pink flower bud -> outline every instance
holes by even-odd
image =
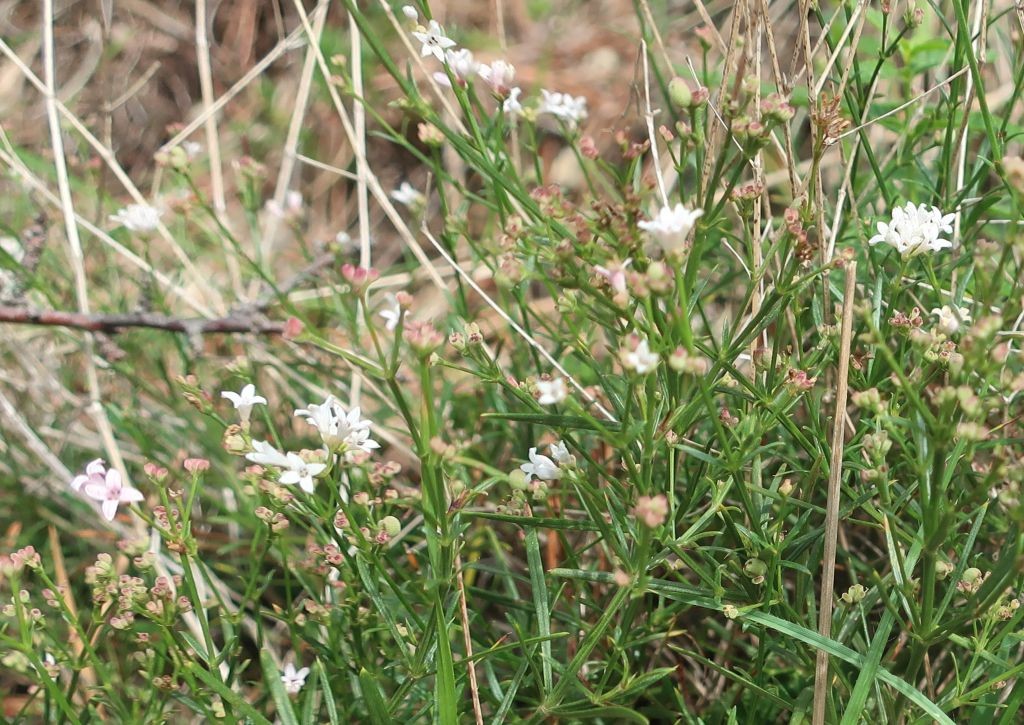
[[[291,340],[297,338],[302,333],[304,326],[302,322],[296,317],[290,317],[284,324],[282,331],[282,337],[287,340]]]
[[[184,468],[194,475],[205,471],[210,468],[210,464],[209,460],[200,458],[189,458],[184,461]]]

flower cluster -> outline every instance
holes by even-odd
[[[322,404],[310,404],[304,409],[295,410],[294,415],[305,418],[307,423],[316,428],[325,446],[331,451],[346,454],[349,458],[361,451],[368,453],[381,446],[370,437],[371,422],[361,418],[361,411],[359,407],[354,407],[348,412],[333,395],[328,395]]]
[[[421,57],[433,56],[445,66],[446,72],[434,72],[433,77],[441,85],[451,88],[452,80],[465,87],[477,76],[489,88],[496,99],[501,103],[502,111],[510,117],[517,117],[525,112],[520,100],[522,89],[513,85],[516,68],[501,58],[489,64],[478,63],[470,50],[456,47],[456,42],[449,38],[438,22],[432,18],[425,27],[418,23],[418,12],[412,7],[407,5],[402,8],[404,15],[416,26],[411,35],[421,44]],[[587,102],[585,97],[542,89],[540,101],[535,110],[536,114],[549,114],[560,120],[570,130],[574,130],[587,116]]]
[[[890,222],[877,222],[877,234],[868,239],[870,246],[882,243],[892,246],[904,257],[912,257],[925,252],[936,252],[953,245],[949,240],[942,238],[943,233],[952,233],[952,222],[956,214],[944,214],[937,208],[923,204],[917,205],[909,201],[906,205],[893,209]]]
[[[552,405],[557,404],[565,400],[568,394],[564,379],[559,377],[549,380],[538,380],[535,385],[537,393],[537,402],[542,405]]]
[[[130,204],[109,217],[111,221],[134,232],[150,232],[156,230],[159,226],[162,213],[160,209],[146,204]]]
[[[297,486],[307,493],[314,493],[316,480],[330,468],[325,458],[331,454],[339,454],[350,461],[381,446],[370,437],[371,423],[361,417],[361,410],[357,407],[347,411],[334,396],[328,395],[322,404],[310,404],[293,412],[295,416],[304,418],[319,434],[324,447],[320,452],[286,452],[279,450],[270,442],[254,439],[250,442],[250,449],[245,455],[247,460],[261,466],[279,469],[278,483],[287,486]]]

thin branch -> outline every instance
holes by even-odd
[[[856,286],[856,262],[848,262],[846,267],[845,286],[843,303],[837,386],[826,508],[825,534],[820,597],[818,633],[827,639],[831,636],[836,550],[841,490],[841,481],[844,444],[844,418],[847,402],[849,365],[854,301]],[[813,725],[823,725],[825,720],[825,710],[828,691],[828,655],[823,649],[817,651],[813,708]]]
[[[178,333],[195,334],[219,334],[246,333],[266,335],[280,335],[283,330],[284,324],[249,315],[234,315],[211,319],[201,318],[179,318],[151,313],[119,314],[90,314],[61,311],[39,311],[22,307],[0,306],[0,324],[24,324],[42,326],[54,326],[113,334],[129,328],[146,328]]]

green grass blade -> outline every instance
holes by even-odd
[[[384,698],[374,675],[365,669],[361,669],[359,673],[360,686],[371,721],[374,725],[386,725],[392,721]]]
[[[538,630],[541,637],[545,638],[541,643],[542,675],[545,692],[551,692],[553,680],[551,661],[550,616],[547,588],[539,545],[539,536],[536,528],[529,528],[526,533],[526,546],[527,556],[535,614],[538,624]]]
[[[438,661],[435,680],[436,712],[437,720],[443,725],[458,725],[458,716],[457,699],[455,680],[454,664],[449,637],[449,629],[441,600],[437,596],[434,607],[436,626],[437,654]]]
[[[298,725],[298,721],[294,712],[289,695],[285,690],[277,668],[268,649],[261,649],[260,658],[264,680],[275,703],[279,720],[284,725]]]

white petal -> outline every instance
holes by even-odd
[[[89,498],[99,501],[103,501],[107,499],[107,495],[108,489],[105,483],[101,483],[96,481],[89,481],[83,487],[82,492]]]
[[[107,499],[109,500],[104,500],[101,506],[103,514],[107,521],[111,521],[114,519],[119,503],[117,499]]]
[[[138,489],[132,488],[122,488],[119,495],[120,502],[135,503],[144,500],[144,496]]]

